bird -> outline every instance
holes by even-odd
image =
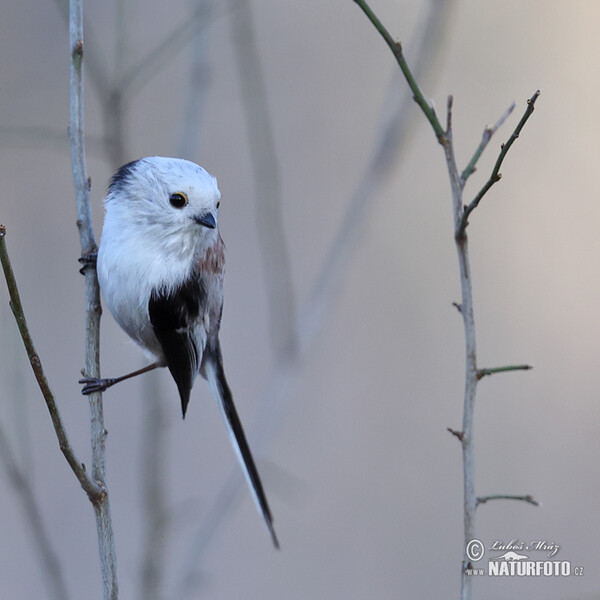
[[[216,179],[202,167],[186,159],[151,156],[132,161],[119,168],[110,180],[104,201],[105,215],[99,247],[95,258],[98,281],[108,309],[118,324],[152,361],[149,365],[117,378],[84,378],[79,380],[84,395],[102,391],[119,382],[160,367],[167,367],[176,384],[181,402],[182,417],[186,415],[192,387],[198,374],[207,380],[212,394],[220,408],[235,450],[258,510],[262,516],[275,548],[279,546],[268,501],[225,376],[219,333],[222,314],[225,247],[218,229],[218,212],[221,196]]]

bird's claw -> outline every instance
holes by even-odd
[[[89,378],[83,378],[77,382],[81,384],[85,384],[82,390],[82,395],[87,395],[98,392],[102,392],[115,383],[115,379]]]
[[[93,251],[85,255],[83,255],[77,260],[82,266],[79,271],[84,276],[87,268],[94,267],[96,266],[97,258],[97,251]]]

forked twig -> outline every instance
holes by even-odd
[[[500,168],[510,148],[519,136],[522,129],[534,110],[536,101],[540,94],[538,89],[527,102],[527,107],[521,119],[507,142],[501,146],[501,150],[489,178],[472,201],[465,207],[459,224],[456,231],[456,238],[464,236],[468,221],[469,216],[477,207],[484,196],[494,184],[498,182],[501,178]],[[467,177],[470,175],[468,166],[462,175],[463,181],[466,181],[465,172]]]

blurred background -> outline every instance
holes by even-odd
[[[445,428],[461,428],[464,360],[462,322],[452,303],[460,300],[449,188],[442,151],[425,119],[405,95],[405,85],[389,49],[353,1],[283,3],[273,0],[140,2],[85,2],[87,159],[97,239],[102,226],[102,199],[109,177],[121,163],[147,155],[183,156],[199,163],[217,177],[223,196],[219,222],[228,257],[221,339],[228,377],[270,499],[282,550],[274,551],[243,481],[218,411],[203,380],[196,383],[186,420],[182,423],[176,387],[166,371],[124,383],[106,393],[107,468],[122,598],[331,599],[458,597],[462,552],[462,463],[459,443]],[[425,1],[373,0],[372,5],[418,71],[423,90],[443,115],[448,94],[454,94],[454,133],[458,163],[464,168],[483,133],[515,100],[517,109],[492,141],[464,195],[470,201],[490,173],[501,142],[507,139],[536,89],[542,90],[534,114],[503,165],[503,177],[472,216],[469,229],[480,367],[529,362],[535,370],[486,378],[479,384],[475,423],[477,494],[532,494],[542,505],[492,501],[477,509],[476,533],[484,543],[539,540],[561,546],[556,558],[584,568],[583,577],[481,578],[473,583],[474,598],[592,599],[600,596],[598,566],[600,469],[599,316],[600,213],[596,177],[600,156],[597,123],[600,6],[594,0],[447,0]],[[31,330],[73,444],[81,460],[89,462],[89,409],[77,383],[84,358],[84,288],[77,261],[80,253],[68,143],[69,46],[64,3],[29,0],[4,4],[0,26],[0,214]],[[23,498],[4,466],[10,456],[31,484],[70,598],[102,597],[93,511],[61,454],[15,327],[4,282],[0,286],[0,426],[10,445],[0,466],[0,597],[52,598]],[[101,350],[103,375],[114,376],[143,365],[143,357],[105,311]]]

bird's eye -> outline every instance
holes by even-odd
[[[220,201],[218,201],[216,205],[217,210],[220,206]]]
[[[173,193],[169,199],[171,205],[175,208],[180,209],[184,208],[188,204],[188,200],[185,194],[181,193]]]

